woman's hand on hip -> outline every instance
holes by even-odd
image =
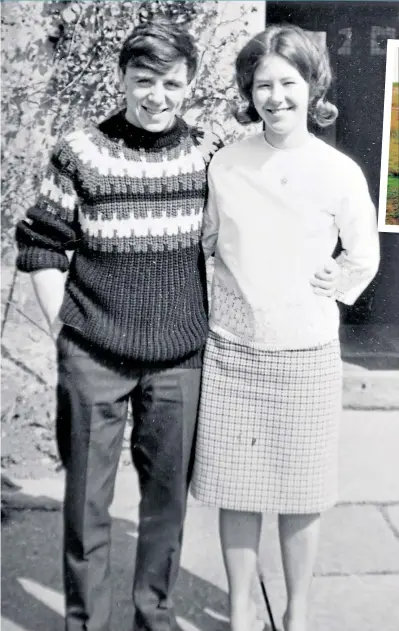
[[[326,264],[317,270],[314,276],[310,281],[311,285],[313,286],[313,290],[315,294],[327,297],[333,297],[336,291],[340,274],[340,267],[332,257]]]

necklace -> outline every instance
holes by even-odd
[[[289,152],[297,149],[301,147],[311,140],[314,136],[314,134],[309,133],[304,141],[297,145],[292,147],[277,147],[269,142],[266,137],[266,132],[262,135],[264,136],[264,140],[268,146],[272,149],[277,152],[282,152],[284,151]],[[284,186],[288,183],[289,179],[285,173],[279,180],[281,185]]]

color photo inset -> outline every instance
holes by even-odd
[[[399,232],[399,40],[388,40],[387,51],[384,115],[382,151],[379,207],[378,224],[379,230],[385,232]]]

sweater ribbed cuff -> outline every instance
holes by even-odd
[[[67,272],[69,265],[68,256],[64,253],[52,251],[34,246],[35,247],[22,247],[19,252],[17,258],[16,263],[18,270],[28,273],[42,269],[58,269],[62,272]]]

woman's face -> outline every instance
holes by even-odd
[[[253,103],[259,115],[264,121],[266,128],[266,137],[273,145],[273,141],[278,143],[290,139],[294,142],[307,133],[307,127],[309,96],[309,85],[295,68],[283,58],[277,55],[271,55],[264,58],[259,65],[254,74],[252,93]]]

